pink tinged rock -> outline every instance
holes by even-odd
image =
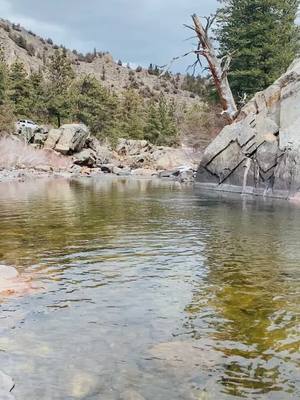
[[[13,267],[4,265],[0,265],[0,297],[4,298],[11,296],[19,296],[27,294],[33,291],[34,289],[29,279],[25,279],[24,277],[20,276],[17,270]]]
[[[5,265],[0,265],[0,281],[4,280],[8,280],[17,278],[19,275],[18,271],[13,267]]]

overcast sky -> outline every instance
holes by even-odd
[[[148,66],[150,62],[160,65],[167,63],[171,58],[191,49],[193,42],[184,40],[192,34],[182,24],[190,22],[190,15],[195,12],[200,15],[208,15],[216,9],[218,0],[0,0],[0,16],[22,25],[46,38],[51,37],[56,43],[85,52],[91,51],[95,48],[100,51],[110,51],[115,59],[120,59],[124,62]],[[183,71],[189,61],[182,61],[176,64],[173,69]]]

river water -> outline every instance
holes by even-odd
[[[104,178],[95,180],[70,181],[59,179],[0,184],[0,255],[2,264],[15,266],[24,278],[30,276],[39,288],[31,295],[0,300],[0,369],[14,378],[16,386],[13,392],[17,400],[142,400],[300,399],[299,345],[300,267],[300,207],[286,203],[259,199],[215,197],[211,194],[197,193],[190,187],[171,182]]]

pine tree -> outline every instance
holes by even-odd
[[[156,144],[161,133],[161,127],[159,117],[158,109],[156,101],[153,98],[149,103],[148,107],[147,112],[146,124],[144,130],[144,138],[150,142],[154,144]]]
[[[167,103],[166,99],[162,94],[159,99],[158,108],[159,117],[161,126],[161,134],[159,138],[157,144],[162,145],[164,144],[169,145],[174,144],[177,133],[175,121],[175,106],[174,102]]]
[[[46,99],[47,101],[45,82],[43,74],[41,70],[37,72],[32,73],[30,77],[31,91],[32,92],[31,97],[31,103],[32,103],[31,107],[33,118],[38,122],[44,122],[47,118],[47,110]]]
[[[47,107],[50,118],[56,117],[58,126],[60,126],[62,118],[69,118],[71,111],[71,100],[70,89],[75,77],[71,62],[64,49],[57,49],[48,66],[48,85],[47,90],[48,92]]]
[[[175,106],[174,102],[168,103],[165,97],[161,95],[157,103],[153,100],[150,101],[147,112],[146,124],[144,130],[144,135],[145,139],[155,144],[160,145],[172,145],[176,143],[177,131],[176,127],[175,114]]]
[[[219,11],[217,34],[222,55],[229,53],[234,54],[229,75],[229,79],[233,92],[237,99],[245,94],[249,96],[267,87],[283,73],[296,55],[299,41],[298,30],[295,21],[300,0],[220,0],[223,4]]]
[[[2,47],[0,45],[0,105],[3,105],[6,99],[7,83],[7,67],[4,56],[4,51]]]
[[[14,108],[14,112],[17,117],[26,117],[30,116],[31,112],[31,96],[32,94],[30,81],[27,74],[23,64],[17,60],[11,67],[9,71],[8,78],[8,99],[12,104]]]
[[[14,126],[14,119],[15,119],[12,106],[8,100],[8,67],[5,61],[4,52],[3,48],[0,45],[0,134],[5,133],[9,133],[13,132]]]
[[[123,137],[135,139],[143,139],[144,133],[144,121],[145,117],[144,108],[144,102],[142,97],[133,89],[129,89],[124,91],[122,100],[120,106],[120,114],[119,118],[120,124],[121,134]]]
[[[118,106],[117,98],[101,85],[97,79],[93,76],[84,76],[74,84],[73,91],[74,91],[73,114],[73,118],[84,123],[90,127],[91,132],[99,138],[104,138],[108,137],[110,140],[115,134],[115,130],[117,126],[117,119],[116,114]]]

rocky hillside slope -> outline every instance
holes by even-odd
[[[219,190],[253,194],[273,197],[294,198],[300,197],[300,63],[300,59],[296,59],[287,72],[272,85],[264,91],[258,93],[242,110],[236,122],[224,128],[216,138],[206,149],[197,174],[197,182],[203,186]]]
[[[134,70],[122,65],[118,62],[114,60],[111,54],[95,51],[86,55],[80,54],[75,50],[66,50],[68,55],[72,61],[74,69],[78,75],[83,74],[92,74],[103,83],[103,85],[117,92],[119,92],[129,87],[136,89],[143,97],[150,98],[154,96],[158,96],[161,92],[168,98],[175,100],[176,104],[180,103],[189,105],[199,102],[199,97],[189,92],[181,89],[184,80],[184,76],[179,74],[174,76],[162,77],[161,78],[154,73],[149,73],[147,69],[138,68]],[[38,70],[44,66],[59,46],[53,43],[51,39],[44,39],[36,35],[36,34],[6,20],[0,19],[0,42],[3,49],[6,61],[10,65],[18,59],[23,63],[28,73]]]

